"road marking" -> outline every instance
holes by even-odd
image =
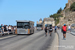
[[[13,36],[9,36],[0,38],[0,40],[4,39],[9,38],[16,36],[17,35],[11,35]]]

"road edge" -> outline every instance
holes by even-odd
[[[58,34],[59,33],[55,33],[55,37],[51,45],[49,50],[58,50],[59,41]]]

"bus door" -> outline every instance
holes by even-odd
[[[24,28],[27,34],[30,34],[30,26],[28,25],[24,25]]]

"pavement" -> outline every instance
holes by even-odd
[[[75,50],[75,36],[73,35],[69,32],[66,33],[66,40],[63,40],[63,32],[62,34],[61,30],[57,30],[59,41],[59,46],[55,46],[58,47],[58,50]]]

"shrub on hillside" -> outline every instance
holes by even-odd
[[[60,8],[57,12],[57,14],[60,14],[62,10],[62,8]]]
[[[70,7],[71,12],[72,11],[75,11],[75,1]]]
[[[60,14],[52,14],[54,15],[50,15],[50,17],[54,18],[55,22],[55,24],[56,26],[59,22],[59,17],[64,17]]]

